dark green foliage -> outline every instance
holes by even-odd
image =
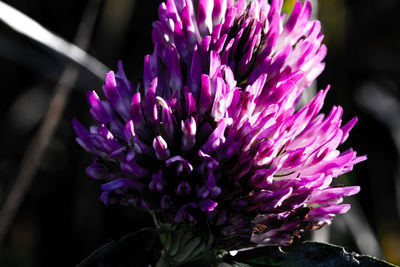
[[[192,267],[201,266],[216,266],[221,262],[225,262],[224,266],[243,267],[274,266],[294,267],[299,266],[328,267],[345,266],[381,266],[383,267],[396,266],[373,257],[362,255],[352,252],[348,252],[342,247],[329,244],[314,242],[306,242],[286,247],[264,247],[241,251],[237,255],[233,256],[226,254],[223,257],[215,258],[214,262],[210,262],[210,253],[204,253],[204,258],[193,257],[193,261],[188,260],[190,257],[181,260],[182,253],[186,255],[184,251],[187,246],[182,244],[187,233],[182,233],[181,229],[176,230],[176,233],[160,233],[167,248],[161,260],[163,246],[155,230],[146,228],[137,232],[124,236],[120,240],[111,242],[103,246],[94,252],[76,267],[101,267],[156,266],[160,267],[177,266],[188,266]],[[171,243],[167,244],[166,239],[175,239],[177,246]],[[173,247],[180,247],[176,253],[172,253]],[[175,238],[166,238],[167,235]],[[176,259],[171,259],[171,256],[176,257]],[[191,242],[195,242],[195,238],[193,238]]]
[[[305,242],[300,244],[282,248],[278,247],[265,247],[242,252],[237,254],[235,257],[230,257],[226,260],[236,267],[253,266],[283,266],[287,267],[304,266],[325,267],[348,266],[396,266],[373,257],[362,255],[352,252],[348,252],[342,247],[324,243],[314,242]]]
[[[158,237],[153,229],[145,228],[137,232],[124,236],[120,240],[111,242],[101,247],[94,252],[82,262],[75,267],[115,267],[148,266],[150,264],[154,265],[160,256],[161,248],[161,244]]]

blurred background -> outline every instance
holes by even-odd
[[[86,125],[91,121],[85,95],[86,90],[101,90],[103,77],[76,64],[66,57],[24,36],[0,22],[0,71],[1,83],[0,112],[1,127],[0,136],[0,208],[0,266],[74,266],[100,246],[152,223],[148,215],[128,208],[115,206],[105,207],[98,199],[100,193],[99,182],[88,178],[84,171],[92,158],[76,144],[71,124],[72,118],[76,117]],[[341,245],[350,251],[376,256],[400,265],[400,49],[400,2],[396,0],[321,0],[314,2],[314,15],[321,20],[328,50],[325,70],[318,80],[317,89],[323,89],[328,84],[332,85],[325,104],[325,113],[335,104],[344,107],[344,122],[358,115],[359,121],[342,150],[352,147],[361,155],[368,154],[368,161],[356,165],[354,172],[338,179],[338,183],[360,185],[363,190],[355,197],[344,199],[353,206],[349,214],[337,216],[331,225],[311,234],[305,234],[305,238]],[[157,19],[157,6],[162,1],[122,0],[6,0],[8,4],[17,9],[69,42],[76,43],[108,68],[116,69],[117,60],[122,59],[129,79],[135,83],[142,77],[143,56],[152,52],[151,23]],[[18,199],[22,199],[21,204],[4,211],[5,203],[18,203]],[[290,11],[295,1],[287,0],[284,9]],[[7,224],[7,220],[14,212],[16,217]],[[11,194],[13,188],[19,189]]]

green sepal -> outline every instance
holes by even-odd
[[[199,261],[203,264],[212,264],[215,260],[215,253],[212,247],[213,238],[211,232],[200,229],[198,224],[185,224],[181,223],[177,224],[159,224],[157,231],[159,234],[161,242],[164,247],[162,254],[162,257],[158,266],[161,266],[161,261],[164,266],[178,266],[190,263],[194,263]]]

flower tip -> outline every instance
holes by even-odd
[[[325,95],[329,90],[330,90],[331,86],[329,83],[324,90]]]
[[[354,195],[360,192],[361,188],[360,186],[354,186],[352,188],[354,189],[349,193],[349,197],[351,195]]]
[[[358,158],[358,162],[361,162],[367,160],[367,155],[362,155],[364,156],[359,156]]]
[[[350,210],[351,206],[350,204],[345,204],[341,205],[338,205],[337,208],[337,213],[341,213],[342,214],[348,212]]]
[[[97,93],[95,92],[97,91],[92,90],[91,91],[87,91],[86,95],[88,100],[89,104],[94,105],[92,104],[96,104],[96,103],[101,101]]]
[[[358,121],[358,117],[355,117],[352,119],[347,123],[345,125],[341,127],[341,131],[343,132],[342,141],[341,139],[341,144],[346,141],[349,136],[349,132],[350,132],[357,122]]]
[[[73,118],[72,121],[72,125],[75,132],[79,137],[80,133],[82,133],[83,130],[84,132],[85,127],[82,125],[80,121],[75,118]]]
[[[72,124],[75,129],[75,125],[79,124],[79,121],[74,117],[73,116],[72,123]]]
[[[170,153],[168,148],[167,143],[161,136],[157,136],[157,137],[153,139],[153,146],[157,159],[162,160],[160,161],[166,160],[170,157]]]
[[[106,74],[106,79],[105,84],[107,88],[116,88],[117,86],[114,72],[112,71],[111,71]]]
[[[121,59],[119,59],[117,63],[118,71],[120,71],[118,72],[123,71],[123,63]]]
[[[104,203],[105,206],[108,206],[109,203],[108,198],[108,193],[110,192],[102,192],[100,196],[100,200]]]
[[[308,12],[306,13],[307,15],[308,20],[311,16],[312,10],[312,5],[310,1],[308,0],[307,0],[304,5],[304,11],[302,12]]]
[[[283,0],[272,0],[271,3],[271,7],[272,7],[276,10],[280,11],[282,8],[283,4]]]

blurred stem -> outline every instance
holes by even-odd
[[[16,31],[49,48],[54,50],[62,55],[84,67],[102,80],[104,75],[108,68],[103,64],[85,52],[87,46],[83,44],[87,42],[91,39],[84,36],[89,32],[92,32],[90,20],[94,17],[97,17],[97,13],[91,16],[82,16],[87,19],[88,26],[81,24],[78,34],[75,39],[76,41],[74,45],[70,43],[58,36],[54,34],[26,15],[10,6],[0,1],[0,20]],[[93,11],[88,10],[84,14],[98,10],[98,7],[95,7],[94,1],[89,1],[87,6],[91,6],[94,7]]]
[[[372,229],[357,197],[353,196],[347,200],[351,204],[351,208],[345,215],[344,213],[342,217],[359,250],[363,254],[371,255],[382,259],[386,259],[378,240]],[[345,184],[352,184],[349,180],[349,176],[345,174],[341,177]]]
[[[54,94],[47,112],[39,129],[32,139],[24,155],[17,175],[14,183],[10,191],[0,212],[0,247],[4,242],[5,238],[23,200],[33,180],[45,150],[51,140],[64,111],[71,89],[74,85],[79,73],[77,67],[69,63],[64,70],[54,91]],[[90,0],[88,2],[76,35],[75,43],[83,49],[87,49],[89,45],[91,35],[93,31],[101,0]],[[5,4],[0,2],[1,6]]]

